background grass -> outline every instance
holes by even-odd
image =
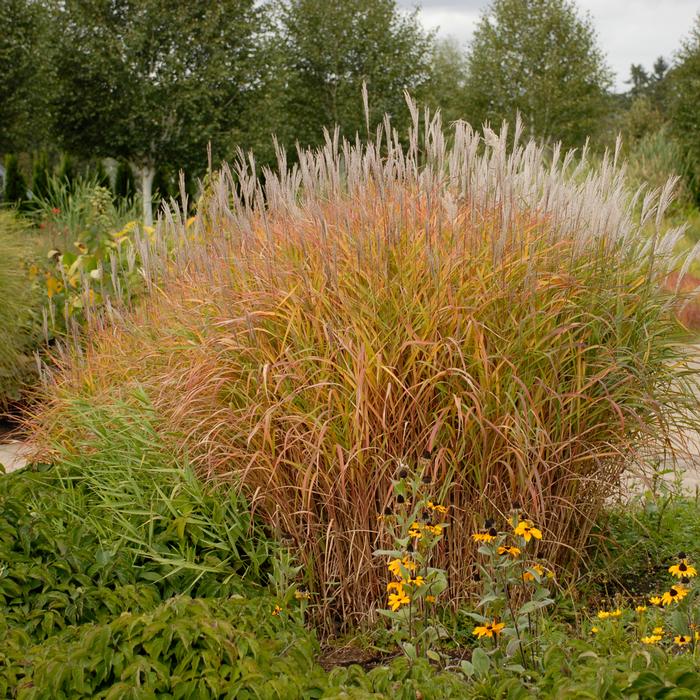
[[[37,248],[35,236],[30,232],[30,227],[23,223],[11,210],[0,211],[0,407],[0,414],[6,411],[12,403],[17,401],[26,382],[36,375],[36,366],[32,353],[38,345],[41,327],[40,300],[30,278],[29,271]]]

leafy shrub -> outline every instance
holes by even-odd
[[[200,600],[178,596],[145,613],[125,613],[104,624],[81,626],[54,637],[42,644],[23,650],[13,648],[8,651],[15,657],[4,669],[5,689],[17,688],[17,698],[125,698],[129,697],[212,698],[266,698],[284,700],[311,696],[303,692],[314,685],[312,672],[316,643],[303,628],[271,614],[274,605],[268,597]],[[316,668],[317,679],[323,678]]]
[[[320,594],[326,631],[366,618],[384,595],[383,571],[371,554],[388,543],[378,519],[388,501],[397,460],[413,463],[427,450],[438,500],[451,508],[452,519],[433,566],[447,570],[453,602],[470,594],[477,517],[508,513],[516,499],[545,534],[536,555],[561,565],[582,549],[593,520],[635,452],[661,450],[668,432],[692,420],[695,402],[679,328],[672,312],[676,300],[659,286],[676,261],[670,255],[679,233],[662,231],[662,218],[671,190],[647,201],[640,218],[622,176],[610,158],[584,178],[585,164],[573,169],[571,156],[550,163],[534,142],[507,151],[507,138],[488,131],[483,137],[458,123],[449,150],[437,120],[419,135],[417,123],[404,153],[396,142],[338,147],[331,139],[319,153],[301,152],[298,167],[266,174],[264,186],[244,161],[212,179],[191,229],[175,211],[164,222],[170,249],[156,236],[143,276],[159,280],[158,292],[133,315],[115,315],[114,325],[92,333],[86,350],[66,364],[39,420],[48,446],[73,438],[59,429],[69,404],[119,396],[137,381],[153,401],[157,429],[166,426],[178,436],[178,447],[204,475],[235,481],[270,527],[295,546],[310,589]],[[656,216],[657,229],[650,240],[643,233]]]
[[[18,399],[25,384],[34,377],[36,368],[32,353],[38,344],[40,299],[32,287],[30,276],[36,273],[32,265],[35,249],[34,242],[29,235],[27,224],[8,211],[0,211],[0,324],[0,413],[6,410],[10,403]]]
[[[70,183],[57,177],[48,178],[46,195],[35,199],[34,210],[50,249],[44,263],[40,287],[49,313],[50,332],[61,335],[73,326],[82,324],[89,315],[106,303],[128,302],[143,286],[137,267],[139,259],[136,250],[140,233],[134,219],[133,204],[122,202],[115,204],[109,190],[99,185],[96,178],[77,178]]]
[[[20,170],[18,160],[16,156],[12,154],[6,154],[4,164],[5,169],[4,184],[4,201],[9,204],[20,205],[27,199],[27,189],[26,182]]]

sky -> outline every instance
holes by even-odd
[[[629,68],[632,63],[640,63],[649,69],[660,54],[670,62],[682,39],[687,36],[700,8],[699,0],[578,0],[577,4],[581,11],[590,13],[598,35],[599,45],[606,54],[608,63],[615,73],[615,86],[620,91],[627,89],[624,82],[629,76]],[[429,29],[438,29],[438,36],[453,36],[461,43],[467,45],[483,9],[489,5],[488,0],[398,0],[400,7],[411,9],[420,6],[422,23]]]

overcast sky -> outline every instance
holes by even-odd
[[[626,89],[624,82],[629,76],[629,68],[632,63],[640,63],[649,69],[658,56],[662,55],[670,61],[682,38],[686,37],[700,8],[699,0],[578,0],[577,4],[582,11],[590,13],[597,31],[600,45],[607,56],[608,63],[616,75],[616,85],[619,90]],[[439,29],[439,34],[445,36],[452,35],[462,43],[467,44],[483,9],[489,5],[488,0],[398,0],[400,6],[407,8],[421,7],[421,18],[426,27]]]

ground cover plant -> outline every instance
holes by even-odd
[[[671,188],[633,199],[612,154],[595,173],[557,152],[550,158],[532,141],[509,149],[506,132],[478,134],[458,122],[448,148],[438,118],[420,127],[417,115],[406,151],[388,126],[373,143],[353,146],[330,137],[324,150],[299,153],[299,165],[266,173],[263,185],[246,159],[212,177],[194,224],[174,211],[161,224],[172,244],[159,256],[157,239],[142,272],[153,294],[133,316],[122,315],[92,334],[85,350],[65,359],[34,426],[45,441],[76,449],[75,430],[63,415],[77,401],[100,409],[140,385],[161,425],[178,434],[178,447],[204,478],[234,482],[270,530],[292,547],[317,602],[313,612],[327,633],[372,617],[384,603],[385,576],[373,550],[386,548],[390,535],[379,517],[390,503],[397,462],[413,465],[427,452],[435,500],[449,508],[448,527],[437,549],[434,566],[447,572],[445,600],[455,605],[472,594],[475,546],[470,539],[485,517],[505,519],[516,501],[543,532],[537,553],[555,569],[567,565],[586,540],[592,522],[633,455],[660,450],[669,432],[693,421],[695,403],[682,332],[672,313],[678,300],[660,286],[677,261],[672,254],[681,230],[664,231],[663,216]]]

